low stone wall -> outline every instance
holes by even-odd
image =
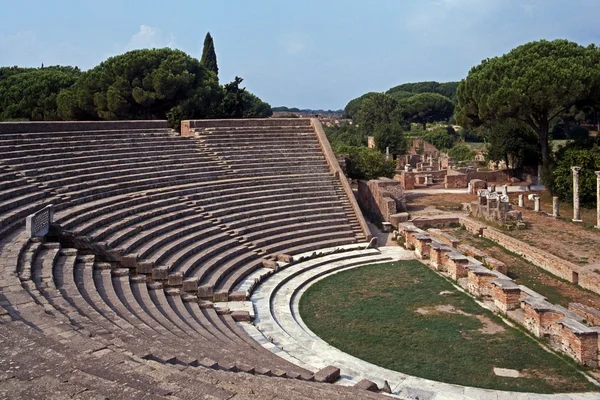
[[[483,180],[489,182],[507,182],[510,178],[507,171],[476,171],[470,170],[466,172],[468,181],[474,179],[478,179]]]
[[[453,247],[444,243],[410,223],[404,223],[398,225],[398,231],[394,233],[403,237],[406,249],[413,250],[419,259],[430,259],[429,266],[456,281],[470,293],[495,307],[500,313],[521,316],[514,320],[538,337],[545,337],[553,348],[566,354],[581,364],[592,367],[598,367],[600,326],[587,326],[590,322],[595,325],[599,318],[587,309],[583,311],[586,316],[593,314],[594,318],[585,318],[563,307],[549,303],[545,298],[526,287],[518,285],[502,272],[485,268],[480,261],[466,256]],[[461,245],[462,248],[485,259],[487,255],[479,250]]]
[[[517,239],[511,237],[495,229],[466,217],[460,217],[460,224],[470,232],[476,235],[480,235],[493,241],[508,250],[519,255],[533,264],[562,279],[580,286],[595,293],[600,294],[600,274],[594,271],[585,270],[576,264],[560,258],[543,250],[529,245]]]
[[[475,235],[482,235],[483,231],[487,228],[487,226],[481,223],[465,217],[461,217],[460,219],[459,217],[459,222],[466,230]]]
[[[4,122],[0,123],[0,134],[31,133],[59,132],[96,131],[123,130],[163,129],[168,129],[168,125],[166,120],[139,120],[131,121],[39,121],[11,122]]]
[[[569,310],[579,315],[587,321],[587,322],[591,324],[600,326],[600,311],[594,308],[578,303],[570,303],[568,307]]]
[[[438,228],[447,227],[452,224],[456,224],[460,222],[458,217],[418,217],[410,221],[416,226],[422,228],[427,228],[434,227]]]
[[[445,189],[456,188],[468,188],[468,182],[467,175],[454,170],[447,170],[447,174],[444,178]]]
[[[573,263],[569,262],[540,249],[531,246],[517,239],[511,237],[491,228],[487,228],[483,230],[483,237],[490,239],[497,243],[506,249],[521,256],[535,265],[569,282],[577,284],[579,280],[579,275],[582,271],[580,267]],[[600,295],[600,286],[596,289]]]
[[[402,171],[401,173],[394,176],[394,180],[399,181],[404,189],[405,190],[411,190],[415,189],[415,180],[416,182],[415,174]]]

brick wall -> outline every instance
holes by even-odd
[[[405,209],[404,198],[404,192],[401,183],[395,180],[384,178],[378,180],[362,181],[358,181],[358,202],[363,211],[367,214],[368,218],[375,222],[390,222],[390,216],[397,213]]]
[[[575,264],[562,259],[540,249],[531,246],[519,240],[506,235],[492,228],[487,228],[483,230],[483,236],[499,244],[503,247],[521,256],[535,265],[555,275],[572,283],[578,283],[578,278],[581,268]]]
[[[445,187],[446,189],[453,188],[468,188],[468,182],[467,175],[453,170],[447,170],[447,174],[444,178]]]

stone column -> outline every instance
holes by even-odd
[[[541,212],[540,196],[536,196],[534,199],[534,211],[537,212]]]
[[[579,175],[580,167],[572,167],[573,175],[573,217],[572,222],[583,222],[580,218],[580,214],[579,191]]]
[[[553,197],[553,212],[552,216],[555,218],[556,218],[560,215],[559,212],[559,201],[558,197]]]
[[[508,185],[503,185],[503,189],[502,193],[504,196],[508,196]]]
[[[595,228],[600,229],[600,171],[595,171],[595,173],[597,177],[597,223],[595,227]]]
[[[519,194],[518,197],[518,206],[520,207],[524,207],[524,196],[523,194]]]

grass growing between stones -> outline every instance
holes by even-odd
[[[493,389],[545,393],[596,390],[581,374],[576,364],[543,350],[539,344],[518,330],[504,325],[498,317],[478,305],[472,298],[458,291],[447,281],[417,261],[403,261],[363,267],[341,272],[315,283],[300,299],[300,314],[309,328],[327,342],[341,350],[379,366],[420,377],[449,383]],[[495,376],[493,367],[516,369],[522,374],[518,379]]]

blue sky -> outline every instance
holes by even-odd
[[[471,68],[483,59],[503,54],[514,47],[532,40],[566,38],[585,45],[600,42],[600,1],[596,0],[307,0],[293,2],[282,0],[170,0],[105,0],[101,1],[73,0],[0,0],[0,65],[32,66],[66,64],[88,69],[110,56],[135,48],[175,46],[199,58],[205,33],[209,30],[215,39],[221,82],[231,81],[236,75],[242,76],[248,89],[274,106],[285,105],[306,108],[343,108],[349,100],[368,91],[383,91],[400,83],[427,80],[447,81],[463,79]]]

